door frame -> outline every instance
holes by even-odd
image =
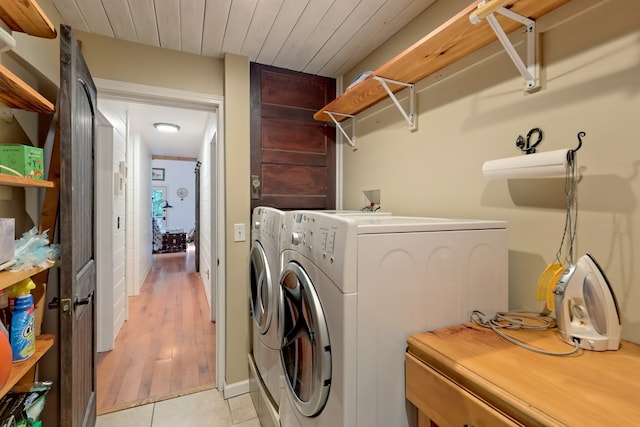
[[[211,174],[211,189],[215,184],[215,212],[211,212],[211,217],[215,224],[210,224],[210,230],[217,230],[212,237],[211,246],[209,253],[217,254],[217,259],[210,259],[210,266],[212,277],[210,283],[215,285],[215,304],[211,304],[211,318],[216,320],[216,387],[223,392],[226,365],[225,356],[226,326],[225,322],[226,316],[225,309],[226,287],[225,214],[225,203],[224,196],[225,192],[224,155],[225,146],[224,131],[224,97],[206,94],[98,78],[93,78],[98,92],[98,100],[105,99],[122,101],[143,102],[188,109],[204,109],[217,113],[217,122],[215,152],[210,152]],[[130,233],[134,231],[127,227],[127,246],[131,241]],[[127,210],[133,205],[127,202]],[[127,212],[127,218],[133,217]]]

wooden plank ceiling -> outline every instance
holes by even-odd
[[[51,0],[65,22],[78,30],[132,42],[207,56],[222,58],[225,52],[247,56],[254,62],[330,77],[338,77],[350,69],[429,6],[435,0]]]

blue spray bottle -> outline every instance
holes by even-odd
[[[12,352],[13,362],[17,362],[28,359],[35,353],[35,314],[34,299],[30,292],[31,289],[35,288],[35,285],[31,279],[26,279],[14,285],[13,284],[10,294],[15,294],[11,324],[10,341]]]

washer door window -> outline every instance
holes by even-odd
[[[256,327],[260,334],[265,334],[270,325],[272,315],[270,304],[272,292],[272,283],[269,271],[268,261],[263,247],[259,242],[254,241],[251,252],[250,265],[251,280],[250,285],[252,315]]]
[[[328,329],[320,301],[310,278],[301,266],[294,262],[289,262],[284,268],[280,279],[283,301],[280,320],[284,330],[281,348],[281,359],[288,391],[292,394],[294,403],[300,413],[309,417],[316,416],[323,410],[328,398],[331,382],[331,352]]]

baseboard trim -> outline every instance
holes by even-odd
[[[225,399],[232,398],[244,394],[249,393],[250,389],[249,384],[249,379],[230,384],[224,383],[224,389],[223,394]]]

